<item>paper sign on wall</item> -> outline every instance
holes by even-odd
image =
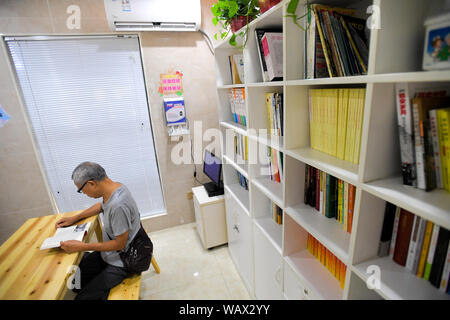
[[[0,128],[4,126],[6,123],[7,122],[10,120],[10,116],[4,111],[1,105],[0,106]]]
[[[160,96],[167,96],[174,95],[181,96],[183,93],[183,89],[182,80],[183,74],[179,71],[175,71],[177,72],[170,72],[166,74],[160,74],[159,90]]]

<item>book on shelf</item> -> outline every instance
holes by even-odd
[[[342,227],[346,232],[351,233],[351,228],[352,222],[356,188],[352,185],[340,179],[334,177],[311,166],[305,164],[305,176],[304,199],[304,203],[314,208],[318,214],[328,218],[335,218],[342,226]]]
[[[430,246],[431,238],[433,231],[434,225],[431,221],[427,221],[424,238],[421,251],[419,262],[416,275],[420,278],[422,278],[424,274],[425,266],[428,254],[429,246]]]
[[[228,90],[228,98],[230,105],[230,109],[232,116],[233,121],[244,126],[248,125],[247,124],[247,116],[245,100],[246,100],[245,92],[245,88],[233,88]]]
[[[269,134],[276,136],[283,136],[283,131],[284,127],[283,122],[283,93],[266,93],[266,99],[267,113]]]
[[[401,209],[396,240],[394,254],[393,259],[396,263],[405,267],[408,254],[408,252],[414,219],[414,215],[411,213],[403,209]]]
[[[362,128],[365,99],[365,89],[355,88],[344,88],[340,89],[309,89],[310,139],[311,148],[328,154],[337,158],[358,164],[359,162]]]
[[[245,82],[244,65],[243,54],[236,54],[228,57],[229,58],[229,62],[232,81],[232,84],[244,84]]]
[[[440,290],[443,292],[447,292],[448,294],[448,288],[450,288],[449,284],[450,276],[450,244],[447,249],[447,250],[444,267],[442,277],[440,284]]]
[[[271,200],[272,212],[272,218],[274,222],[280,225],[283,224],[283,218],[282,209],[272,201]]]
[[[442,227],[440,227],[436,245],[435,253],[433,258],[432,267],[430,273],[429,280],[431,284],[437,288],[439,288],[442,277],[445,264],[446,260],[447,250],[449,245],[450,235],[450,231]]]
[[[347,267],[341,260],[339,260],[336,256],[314,237],[308,233],[307,238],[307,248],[308,252],[318,260],[336,279],[339,283],[342,290],[345,286],[346,273]]]
[[[450,97],[417,97],[412,100],[412,105],[413,115],[415,148],[417,179],[417,188],[429,191],[436,188],[436,178],[434,161],[433,148],[431,140],[429,136],[429,111],[433,109],[448,107],[450,106]]]
[[[269,147],[267,147],[267,158],[268,170],[267,174],[268,174],[271,181],[276,181],[274,182],[281,183],[282,180],[283,182],[283,156],[281,152],[273,148]]]
[[[367,73],[368,50],[366,32],[366,19],[355,17],[355,10],[351,9],[333,7],[317,4],[308,4],[308,13],[311,18],[309,27],[305,33],[305,79],[368,74]]]
[[[392,237],[392,233],[394,224],[396,208],[396,206],[388,202],[386,204],[383,222],[382,228],[381,235],[378,248],[378,256],[380,257],[389,256],[389,250]]]
[[[240,172],[237,172],[238,180],[238,181],[240,185],[244,190],[248,190],[248,179],[243,176]]]
[[[236,158],[236,163],[241,164],[245,163],[248,159],[248,148],[247,137],[240,134],[234,131],[233,132],[233,151]]]
[[[410,238],[405,268],[413,272],[415,258],[416,254],[419,249],[417,248],[418,244],[419,236],[419,227],[421,222],[421,218],[419,216],[415,215],[414,216],[412,230]]]
[[[265,63],[267,68],[267,75],[268,81],[281,80],[283,79],[283,37],[282,32],[265,32],[261,39],[263,50]]]
[[[281,30],[279,29],[255,29],[255,36],[256,42],[258,46],[258,50],[257,50],[261,68],[263,82],[267,82],[270,81],[269,79],[267,67],[264,55],[264,51],[263,47],[262,40],[263,37],[266,32],[281,32]],[[275,80],[279,80],[281,79],[277,79]]]
[[[441,162],[442,172],[442,182],[444,189],[450,192],[450,108],[436,110],[436,114],[438,126],[439,146],[439,150]]]
[[[392,233],[391,244],[390,242],[389,256],[392,258],[394,254],[396,241],[397,237],[398,228],[400,216],[400,208],[398,207],[396,207],[395,215],[394,220],[393,228]]]

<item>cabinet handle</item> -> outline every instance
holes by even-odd
[[[233,228],[234,229],[239,233],[240,233],[238,226],[235,224]]]
[[[308,295],[308,291],[305,287],[303,290],[303,292],[305,295],[306,297]]]
[[[280,279],[281,265],[277,270],[275,274],[275,279],[278,283],[279,285],[280,283]]]

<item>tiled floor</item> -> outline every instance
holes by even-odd
[[[194,223],[191,223],[150,233],[149,235],[154,245],[154,256],[162,273],[157,274],[151,265],[148,271],[143,273],[140,295],[141,300],[176,300],[180,299],[191,300],[232,300],[251,299],[232,261],[226,244],[208,250],[204,249]],[[65,299],[73,299],[75,295],[69,289]]]
[[[140,299],[215,299],[219,300],[232,299],[251,299],[231,259],[227,244],[207,250],[203,248],[201,241],[196,230],[195,224],[191,223],[151,233],[150,236],[154,245],[154,256],[162,272],[157,275],[152,266],[148,272],[143,273]]]

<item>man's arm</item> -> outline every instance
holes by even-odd
[[[60,244],[62,249],[68,253],[76,252],[81,251],[117,251],[122,250],[126,247],[126,243],[128,238],[128,230],[126,232],[118,236],[113,240],[105,241],[107,242],[90,243],[86,243],[79,241],[73,240],[62,242]]]
[[[75,223],[80,220],[99,214],[102,210],[102,203],[98,203],[96,204],[76,215],[68,217],[64,217],[56,222],[55,226],[56,228],[69,226]]]

